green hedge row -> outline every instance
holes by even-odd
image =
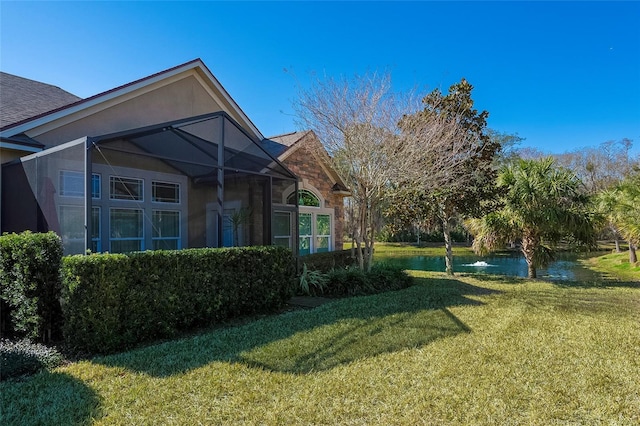
[[[370,271],[366,272],[356,267],[333,269],[326,273],[310,270],[304,267],[300,279],[299,294],[303,295],[318,296],[340,297],[375,294],[383,292],[403,289],[413,285],[413,278],[405,271],[399,267],[383,263],[374,264]]]
[[[46,342],[60,337],[59,331],[62,318],[59,300],[61,289],[59,273],[63,250],[60,238],[54,232],[44,233],[25,232],[20,234],[6,234],[0,237],[0,303],[2,336],[17,338],[27,338]]]
[[[66,342],[73,348],[94,353],[106,353],[128,348],[140,342],[175,335],[178,331],[214,323],[230,317],[274,310],[285,304],[295,291],[296,273],[291,251],[280,247],[251,247],[226,249],[192,249],[176,251],[154,251],[135,253],[129,255],[107,254],[96,254],[88,256],[73,256],[65,258],[62,266],[63,286],[64,335]]]
[[[348,296],[367,295],[407,288],[413,284],[413,278],[400,268],[382,263],[383,264],[374,264],[370,271],[366,272],[354,267],[343,269],[336,269],[326,273],[327,281],[324,295],[337,297]]]
[[[299,265],[302,269],[302,265],[306,264],[308,270],[326,272],[335,269],[343,269],[357,264],[357,259],[353,257],[350,250],[341,250],[343,251],[338,251],[319,253],[310,254],[300,257]]]

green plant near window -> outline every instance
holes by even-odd
[[[303,294],[313,296],[315,296],[319,294],[323,294],[326,289],[328,281],[326,275],[319,271],[315,270],[309,270],[306,264],[307,263],[303,264],[303,268],[302,272],[300,276],[300,288]]]
[[[239,236],[239,230],[240,226],[246,225],[250,222],[253,213],[252,209],[248,208],[240,208],[230,215],[229,219],[231,223],[233,228],[233,233],[234,243],[235,247],[240,245]]]

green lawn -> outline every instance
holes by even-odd
[[[618,279],[630,281],[640,281],[640,261],[633,265],[629,263],[629,252],[626,251],[621,253],[612,253],[598,257],[592,258],[588,260],[587,265],[596,270],[605,273],[612,279]]]
[[[640,280],[612,281],[606,285],[556,284],[511,278],[460,276],[451,278],[439,273],[413,272],[419,284],[406,290],[373,296],[339,300],[308,311],[295,311],[125,353],[73,364],[20,381],[0,383],[0,424],[290,424],[412,425],[421,424],[606,424],[635,425],[640,423]]]

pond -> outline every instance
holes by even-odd
[[[470,273],[493,274],[522,277],[527,277],[528,272],[525,258],[517,253],[502,255],[491,255],[482,257],[476,256],[454,256],[454,273]],[[538,278],[559,281],[598,281],[602,279],[601,274],[586,268],[579,263],[577,254],[561,253],[557,260],[551,263],[545,268],[537,269]],[[375,255],[375,262],[387,262],[405,269],[445,272],[445,256],[422,256],[410,254],[404,255]]]

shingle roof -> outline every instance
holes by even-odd
[[[303,138],[309,131],[301,131],[297,132],[290,133],[274,136],[266,139],[261,142],[264,149],[270,154],[276,158],[280,157],[285,152],[292,146]]]
[[[0,128],[4,127],[81,100],[82,99],[55,86],[17,76],[4,72],[0,72]]]

